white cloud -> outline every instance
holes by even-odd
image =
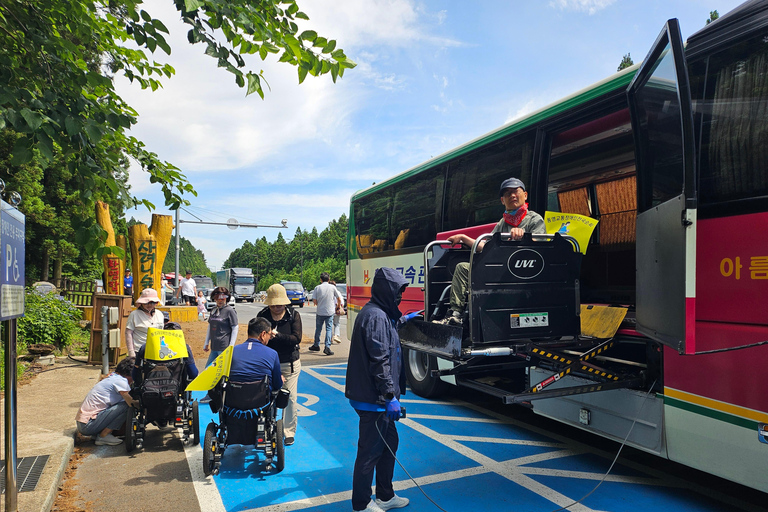
[[[587,12],[590,16],[602,10],[615,3],[615,0],[551,0],[548,6],[562,10],[582,12]]]

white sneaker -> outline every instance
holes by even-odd
[[[385,502],[377,499],[375,501],[379,508],[384,511],[396,508],[403,508],[409,504],[409,499],[395,495],[389,500]]]
[[[341,344],[342,342],[340,337],[338,336],[333,336],[332,341],[336,344]]]
[[[371,500],[368,504],[366,508],[358,512],[383,512],[383,510],[376,502],[379,500],[373,501],[375,500]]]
[[[99,446],[104,445],[108,445],[112,446],[121,444],[123,441],[119,439],[111,434],[109,434],[103,437],[97,437],[96,442],[95,440],[95,445]]]

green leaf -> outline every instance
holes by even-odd
[[[147,38],[146,43],[146,44],[148,48],[151,52],[154,52],[157,46],[157,43],[155,39],[150,37],[151,38]]]
[[[145,10],[141,10],[140,13],[141,17],[144,21],[149,22],[153,19],[151,17]]]
[[[311,30],[304,30],[299,36],[299,40],[315,41],[318,36],[316,31]]]
[[[169,34],[169,32],[166,26],[158,19],[152,19],[151,22],[152,24],[157,30],[167,34]]]
[[[285,41],[288,46],[293,54],[295,56],[300,59],[301,57],[301,53],[302,47],[298,40],[293,37],[285,36]]]
[[[253,73],[248,73],[246,76],[248,82],[248,86],[246,96],[247,96],[257,91],[263,99],[263,93],[261,85],[259,76]]]
[[[298,70],[299,80],[299,84],[301,84],[304,80],[305,79],[308,72],[308,71],[305,67],[301,66],[299,66]]]
[[[303,19],[308,21],[309,19],[309,18],[305,13],[298,11],[300,12],[296,12],[295,17],[296,18]]]
[[[195,11],[200,8],[204,5],[202,1],[200,0],[184,0],[185,10],[187,12],[191,12]]]
[[[12,155],[11,164],[15,166],[20,166],[30,161],[33,155],[30,146],[30,141],[27,137],[23,136],[18,138],[12,151]]]
[[[97,144],[101,140],[103,133],[101,128],[93,121],[89,121],[85,126],[85,131],[92,143]]]
[[[37,147],[43,157],[49,162],[53,160],[53,143],[46,133],[43,131],[41,131],[36,134],[38,141]]]
[[[336,46],[336,40],[332,40],[328,42],[328,44],[322,49],[322,53],[329,53],[333,52]]]
[[[31,131],[37,130],[44,121],[44,117],[40,113],[32,111],[26,108],[25,108],[20,111],[20,115],[23,117]]]

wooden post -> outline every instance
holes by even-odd
[[[125,266],[125,260],[114,254],[107,254],[102,257],[105,275],[104,290],[106,294],[117,295],[123,295],[123,278]],[[105,247],[113,247],[118,246],[113,228],[109,211],[109,206],[101,201],[97,201],[96,206],[96,218],[97,222],[107,233],[107,238],[105,242]]]
[[[174,226],[172,216],[153,214],[151,226],[148,231],[146,224],[136,224],[129,227],[129,238],[134,278],[134,300],[138,298],[143,289],[152,288],[161,293],[162,268],[167,252]]]

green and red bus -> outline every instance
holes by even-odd
[[[614,390],[531,401],[534,412],[622,442],[631,429],[627,444],[768,493],[768,394],[765,377],[768,363],[768,299],[768,0],[747,2],[690,37],[684,47],[677,20],[669,20],[643,63],[622,71],[598,83],[352,196],[349,215],[347,280],[350,339],[356,314],[370,298],[370,282],[376,269],[385,266],[400,270],[410,283],[400,307],[403,313],[424,309],[424,247],[453,233],[482,234],[502,216],[497,187],[504,179],[515,176],[527,184],[531,210],[583,214],[600,221],[582,261],[579,278],[581,304],[619,304],[630,311],[614,337],[623,363],[644,373],[644,384]],[[410,386],[418,395],[433,396],[449,384],[463,385],[461,379],[434,372],[455,366],[456,362],[406,348],[406,368]],[[525,369],[526,387],[535,385],[548,374],[535,366]],[[560,380],[579,382],[579,376],[567,376]]]

